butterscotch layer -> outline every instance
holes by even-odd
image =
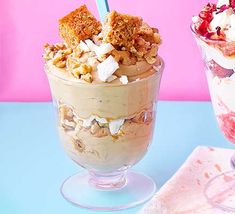
[[[94,84],[96,83],[88,84],[82,82],[69,80],[68,78],[58,77],[52,69],[51,71],[51,67],[46,67],[46,69],[50,85],[53,98],[59,102],[72,106],[76,114],[81,118],[86,119],[90,117],[91,115],[95,115],[101,118],[105,118],[108,120],[112,120],[131,117],[138,113],[144,109],[149,109],[153,104],[157,96],[156,92],[158,91],[160,85],[161,73],[160,71],[156,72],[150,71],[150,76],[147,77],[135,82],[131,82],[126,85],[121,84],[120,82],[111,84],[110,83]]]
[[[141,124],[130,121],[126,121],[122,127],[123,133],[122,135],[115,139],[110,135],[100,138],[96,137],[89,132],[89,130],[83,129],[73,132],[66,131],[60,127],[59,130],[61,141],[67,153],[73,160],[81,165],[86,168],[100,170],[106,172],[116,170],[125,167],[131,166],[137,163],[144,155],[147,151],[148,146],[151,142],[153,132],[154,120],[149,123],[145,124]]]

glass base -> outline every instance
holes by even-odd
[[[205,195],[210,204],[211,204],[215,207],[223,210],[235,213],[235,170],[234,170],[222,174],[216,177],[209,181],[205,189]]]
[[[103,177],[95,175],[87,172],[75,174],[64,181],[61,188],[61,192],[64,198],[73,204],[78,206],[96,211],[112,211],[125,209],[134,207],[143,203],[149,200],[154,194],[156,190],[156,186],[154,182],[150,177],[131,171],[124,174],[122,172],[121,176],[115,175],[111,178],[108,175],[108,180],[110,185],[108,185],[107,180],[107,176]],[[110,181],[114,180],[114,185]]]

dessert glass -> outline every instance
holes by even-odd
[[[206,74],[211,98],[213,107],[218,124],[221,131],[224,135],[231,143],[235,143],[235,80],[234,76],[235,68],[235,57],[224,56],[223,52],[224,53],[228,53],[235,50],[235,43],[233,42],[222,41],[212,40],[206,38],[198,34],[195,30],[193,24],[191,26],[191,31],[192,31],[197,43],[201,50],[206,67]],[[206,186],[205,191],[205,195],[209,202],[214,206],[223,210],[235,212],[235,170],[231,170],[231,171],[223,173],[211,179]],[[232,167],[235,167],[235,154],[231,159],[231,163]]]
[[[152,139],[155,123],[156,103],[158,95],[163,68],[163,63],[161,60],[161,65],[154,68],[158,70],[151,75],[142,79],[124,84],[113,84],[105,83],[99,84],[93,83],[89,84],[71,80],[61,77],[50,71],[50,67],[45,66],[58,119],[58,128],[61,142],[65,151],[72,160],[87,171],[83,172],[74,175],[65,180],[61,188],[62,195],[70,202],[74,204],[88,209],[104,211],[119,210],[132,207],[145,202],[151,198],[156,190],[155,182],[150,178],[144,175],[129,170],[132,166],[142,159],[147,151]],[[117,134],[111,134],[109,130],[110,124],[115,130],[115,124],[119,124],[120,129]]]

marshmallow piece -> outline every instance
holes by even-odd
[[[103,63],[98,64],[97,69],[98,76],[100,80],[104,82],[107,81],[108,78],[112,76],[115,71],[119,68],[119,65],[111,55],[106,59],[102,62]]]
[[[116,79],[117,79],[117,76],[115,75],[111,75],[107,80],[107,82],[111,82]]]
[[[89,39],[88,39],[86,40],[85,41],[86,45],[87,45],[90,50],[90,51],[94,51],[95,53],[95,51],[98,46],[93,43],[94,42]]]
[[[109,129],[111,134],[114,135],[118,133],[120,128],[123,124],[125,120],[126,119],[117,119],[119,120],[114,120],[109,123]]]
[[[89,40],[85,40],[86,44],[90,50],[95,52],[98,57],[108,53],[112,51],[113,49],[114,51],[114,47],[109,43],[102,44],[99,46],[98,46],[92,41],[88,39]]]
[[[93,121],[96,117],[92,115],[93,116],[91,116],[87,119],[83,119],[83,127],[87,127],[86,128],[90,127]]]
[[[97,56],[101,56],[110,52],[115,49],[114,48],[110,43],[104,43],[106,44],[101,44],[99,47],[98,45],[95,51],[95,52]]]
[[[109,122],[104,118],[101,118],[97,116],[95,118],[96,121],[102,124],[105,124]]]
[[[228,0],[218,0],[217,7],[219,8],[224,5],[229,5],[230,3],[230,1]]]
[[[81,40],[79,46],[81,50],[85,52],[89,52],[90,50],[88,46],[86,45],[87,44],[82,41]]]
[[[121,83],[124,84],[128,84],[128,80],[127,76],[124,75],[123,74],[120,78]]]

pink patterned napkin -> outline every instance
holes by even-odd
[[[167,182],[147,205],[141,210],[140,214],[218,214],[229,213],[212,207],[207,201],[203,194],[205,186],[209,179],[223,172],[231,170],[230,159],[233,154],[234,154],[235,150],[224,149],[203,147],[197,147],[182,166],[171,179]]]

